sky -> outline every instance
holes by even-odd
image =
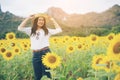
[[[29,15],[38,13],[42,13],[46,12],[48,8],[52,7],[56,7],[60,8],[65,12],[69,14],[75,14],[73,13],[80,14],[85,14],[89,12],[95,12],[99,13],[104,11],[110,8],[114,5],[116,4],[120,5],[120,0],[0,0],[1,7],[3,12],[4,12],[8,11],[18,16],[25,17],[29,16]]]

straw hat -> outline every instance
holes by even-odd
[[[54,25],[51,20],[51,18],[48,14],[44,13],[37,13],[39,14],[35,14],[33,19],[32,20],[32,24],[34,22],[35,18],[42,16],[45,17],[46,21],[46,26],[50,27],[53,26],[54,26]]]
[[[47,23],[48,22],[50,21],[50,16],[44,13],[37,13],[39,14],[35,14],[35,16],[32,21],[33,22],[35,18],[42,16],[45,17]]]
[[[37,13],[39,14],[35,14],[35,18],[36,17],[42,16],[46,18],[50,16],[49,15],[45,13]]]

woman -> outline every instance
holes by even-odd
[[[32,58],[34,71],[35,76],[35,80],[39,80],[41,79],[43,75],[45,75],[49,78],[51,78],[51,77],[50,73],[45,71],[47,69],[42,63],[42,59],[41,61],[42,56],[46,54],[48,52],[50,52],[49,45],[49,37],[52,35],[56,34],[63,31],[61,29],[60,27],[52,17],[51,19],[53,22],[55,26],[55,29],[50,29],[46,27],[46,21],[45,17],[41,16],[35,18],[35,15],[31,15],[23,21],[18,27],[19,32],[20,31],[23,31],[24,32],[30,36],[31,46],[32,52],[33,50],[33,60]],[[32,28],[30,27],[26,27],[25,29],[25,26],[29,19],[30,20],[31,20],[34,19]]]

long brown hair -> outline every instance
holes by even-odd
[[[46,36],[48,34],[48,30],[46,26],[46,21],[45,17],[41,16],[37,17],[36,17],[33,22],[33,25],[31,31],[31,35],[34,34],[32,35],[36,35],[37,26],[39,26],[37,24],[39,17],[42,17],[44,21],[44,25],[41,27],[44,31]]]

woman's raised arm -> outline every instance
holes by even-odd
[[[18,27],[18,31],[19,30],[23,29],[26,25],[26,24],[28,21],[29,20],[34,18],[36,16],[33,15],[31,15],[24,20],[22,22]]]

